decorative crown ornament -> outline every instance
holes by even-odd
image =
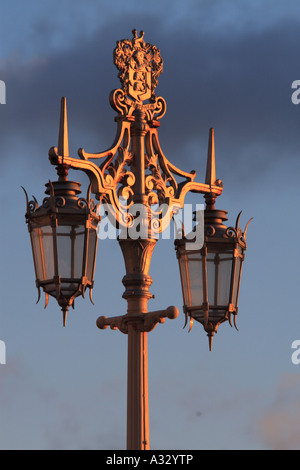
[[[158,83],[157,79],[163,70],[163,62],[160,54],[160,50],[155,46],[144,42],[144,32],[141,30],[139,38],[136,29],[132,30],[133,36],[132,40],[125,39],[117,41],[117,45],[113,53],[114,63],[119,71],[118,76],[122,84],[124,93],[133,100],[140,103],[146,100],[155,101],[156,96],[154,92]]]

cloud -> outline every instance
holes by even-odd
[[[164,19],[151,15],[131,14],[131,25],[140,25],[145,31],[145,39],[159,46],[164,62],[164,73],[160,78],[157,93],[166,98],[168,109],[160,130],[161,144],[168,158],[179,166],[184,166],[187,171],[194,169],[195,161],[205,160],[209,127],[216,127],[217,169],[231,184],[231,168],[228,163],[237,165],[244,178],[254,178],[257,170],[268,171],[273,162],[284,158],[292,161],[298,154],[296,107],[291,102],[291,83],[297,78],[297,66],[300,49],[298,38],[299,24],[298,19],[277,21],[262,30],[249,29],[245,30],[213,31],[206,28],[188,31],[178,31],[178,22],[172,22],[164,29]],[[120,86],[111,56],[117,40],[127,33],[127,37],[131,37],[131,27],[126,28],[121,20],[110,20],[91,35],[82,35],[67,49],[55,50],[25,63],[14,60],[6,62],[4,73],[7,89],[7,102],[3,127],[5,156],[16,136],[25,142],[29,153],[28,143],[34,142],[36,149],[30,156],[31,161],[41,161],[40,149],[46,157],[49,146],[56,145],[58,127],[59,100],[62,95],[68,97],[70,149],[76,154],[80,146],[91,152],[104,150],[112,143],[116,129],[108,99],[110,90]],[[49,35],[49,28],[43,22],[43,27],[35,28],[35,34]]]

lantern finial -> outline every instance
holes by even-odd
[[[215,153],[214,132],[214,128],[210,128],[209,135],[208,153],[207,157],[207,161],[206,174],[205,183],[211,186],[216,184],[216,179],[215,158]]]
[[[205,194],[206,208],[210,210],[215,209],[215,201],[218,194],[212,190],[213,186],[223,187],[223,183],[220,179],[216,179],[215,151],[214,134],[214,128],[210,128],[209,134],[209,138],[207,159],[206,174],[205,183],[210,187],[210,191]]]
[[[212,349],[212,342],[214,334],[212,333],[207,335],[209,340],[209,351],[213,350]]]
[[[209,321],[205,324],[203,324],[204,329],[207,333],[207,335],[209,342],[209,351],[212,351],[212,344],[214,335],[216,334],[218,329],[219,323],[214,323],[210,321]]]
[[[66,324],[66,321],[67,317],[68,307],[64,307],[62,308],[63,316],[63,325],[65,328]]]
[[[63,156],[61,157],[69,156],[69,149],[68,134],[67,113],[67,107],[66,98],[62,96],[61,100],[60,121],[59,133],[58,144],[58,155]]]

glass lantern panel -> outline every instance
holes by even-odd
[[[55,273],[54,265],[53,246],[53,230],[51,226],[44,226],[42,227],[41,228],[42,232],[43,246],[46,274],[46,279],[51,279],[54,277]]]
[[[80,284],[78,281],[77,283],[73,282],[61,282],[60,289],[60,291],[61,295],[67,298],[71,298],[78,289]]]
[[[56,298],[57,290],[56,291],[56,286],[53,282],[51,283],[47,283],[43,285],[43,290],[49,294],[50,295]]]
[[[181,256],[179,260],[180,273],[181,277],[181,281],[183,296],[184,304],[187,306],[191,306],[190,292],[189,285],[189,278],[188,263],[187,261],[188,259],[186,254],[181,254]]]
[[[203,275],[202,260],[202,256],[200,252],[197,252],[189,255],[188,256],[189,283],[190,292],[190,296],[191,306],[195,307],[196,306],[202,306],[204,298],[203,295]]]
[[[57,245],[58,267],[58,275],[62,278],[71,278],[71,273],[74,260],[71,266],[72,255],[71,255],[74,250],[73,246],[75,238],[73,236],[73,227],[68,225],[58,225],[56,231]]]
[[[78,279],[82,277],[82,268],[84,252],[84,248],[85,226],[81,225],[80,226],[64,225],[58,225],[56,232],[57,236],[58,269],[58,273],[61,278],[74,279]]]
[[[36,275],[38,280],[41,281],[52,279],[54,275],[54,267],[53,244],[53,231],[51,226],[42,226],[40,227],[34,227],[31,234],[32,238],[32,247],[36,270]]]
[[[207,278],[207,285],[208,297],[208,301],[210,305],[216,305],[216,297],[217,292],[215,288],[216,276],[216,262],[215,264],[216,257],[216,253],[214,252],[209,252],[208,251],[206,260]]]
[[[71,277],[76,279],[81,278],[81,277],[83,273],[83,264],[84,248],[85,232],[85,228],[84,226],[80,226],[75,229],[76,235],[75,233],[74,244],[74,255],[72,252],[72,259],[74,259],[74,268],[72,267]]]
[[[239,283],[241,272],[242,258],[240,257],[239,256],[236,260],[235,273],[234,280],[233,293],[232,302],[237,308],[238,293],[239,287]]]
[[[33,251],[34,262],[36,274],[36,278],[39,280],[45,280],[46,276],[45,271],[45,267],[43,254],[42,239],[42,233],[40,228],[34,228],[31,232],[32,251]]]
[[[229,304],[230,300],[231,275],[233,263],[233,257],[232,253],[219,253],[218,277],[218,288],[217,305],[224,306]]]
[[[228,307],[225,308],[221,309],[223,308],[215,309],[210,309],[209,312],[209,319],[213,324],[217,324],[223,322],[226,317],[226,314]]]
[[[226,251],[225,247],[221,247],[207,253],[207,275],[208,301],[211,306],[225,306],[229,304],[231,280],[231,275],[233,258],[232,251]]]
[[[98,238],[97,239],[97,234],[96,230],[92,228],[89,231],[88,253],[87,258],[87,265],[86,274],[89,281],[91,282],[93,281],[94,273],[94,267],[96,254]]]

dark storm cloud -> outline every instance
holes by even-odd
[[[54,52],[23,64],[17,60],[8,61],[4,73],[8,96],[2,125],[4,151],[10,148],[10,143],[17,138],[32,142],[46,154],[49,146],[56,145],[60,96],[67,96],[68,104],[70,148],[74,155],[80,146],[91,152],[104,150],[112,143],[115,131],[114,114],[109,105],[108,98],[110,90],[119,87],[116,70],[112,62],[112,52],[118,39],[131,36],[131,28],[145,29],[145,40],[159,46],[164,62],[164,72],[159,79],[157,93],[166,99],[168,108],[160,129],[161,144],[168,158],[188,171],[194,168],[200,158],[205,159],[209,127],[215,127],[217,156],[219,173],[230,178],[229,164],[238,166],[243,177],[252,177],[258,168],[266,171],[272,163],[282,158],[299,158],[300,144],[297,134],[299,127],[299,110],[291,101],[291,83],[300,78],[298,64],[300,49],[298,37],[300,24],[296,21],[279,21],[265,29],[241,31],[237,30],[219,31],[178,29],[178,22],[164,29],[164,19],[159,20],[155,17],[138,17],[131,17],[131,27],[125,28],[121,20],[106,24],[90,38],[83,34],[68,50]],[[52,36],[44,23],[35,27],[36,39],[43,34]],[[33,154],[30,158],[42,156]]]

